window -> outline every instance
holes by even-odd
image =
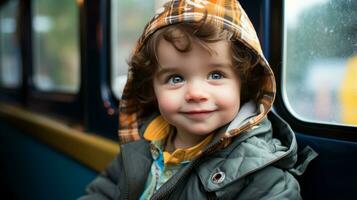
[[[125,85],[128,68],[127,61],[129,57],[135,46],[136,42],[144,29],[144,27],[149,20],[153,17],[155,9],[162,5],[166,0],[147,1],[139,0],[111,0],[111,37],[112,67],[112,82],[112,89],[116,97],[120,99],[124,85]]]
[[[33,45],[34,75],[33,79],[35,87],[39,90],[44,91],[52,91],[70,93],[75,93],[79,91],[80,75],[79,48],[79,26],[78,21],[79,17],[78,8],[75,0],[32,0],[33,16],[33,22],[32,26],[33,32]]]
[[[18,25],[19,9],[19,0],[15,0],[13,1],[9,1],[1,7],[0,12],[0,85],[7,88],[18,88],[21,84],[21,65],[21,54],[19,44],[19,29]]]
[[[287,104],[289,110],[298,118],[304,121],[308,121],[326,123],[357,125],[357,24],[355,20],[357,17],[356,9],[357,5],[357,1],[345,0],[336,1],[324,0],[303,1],[285,0],[284,11],[285,22],[284,23],[284,51],[283,55],[284,77],[284,99]]]

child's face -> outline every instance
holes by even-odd
[[[176,127],[177,131],[186,135],[199,136],[203,136],[211,133],[218,128],[232,121],[235,116],[238,112],[240,103],[240,82],[239,77],[232,67],[232,62],[229,45],[227,41],[221,41],[207,44],[214,51],[211,56],[208,51],[196,44],[192,44],[192,50],[184,53],[178,52],[170,43],[161,38],[158,48],[158,55],[159,67],[154,77],[154,89],[161,115],[172,125]]]

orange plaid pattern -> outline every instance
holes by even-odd
[[[147,40],[156,30],[169,25],[185,22],[200,22],[206,15],[206,21],[215,25],[223,29],[231,31],[234,39],[238,40],[254,51],[260,57],[259,64],[265,68],[266,76],[265,86],[263,87],[264,94],[258,103],[260,114],[250,120],[250,124],[243,127],[246,129],[255,125],[263,119],[270,110],[274,100],[276,91],[275,79],[272,71],[262,52],[259,40],[252,24],[245,12],[237,0],[171,0],[158,9],[155,15],[152,19],[146,26],[143,33],[139,39],[134,52],[140,51]],[[139,123],[135,112],[136,106],[130,104],[130,99],[125,99],[125,90],[132,89],[126,87],[124,91],[123,100],[121,100],[119,108],[119,115],[120,121],[118,134],[121,143],[124,143],[140,139],[138,129]],[[240,133],[242,129],[237,129],[225,134],[227,138],[234,136]],[[130,79],[130,73],[127,78]]]

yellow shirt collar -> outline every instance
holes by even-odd
[[[193,159],[200,154],[205,147],[210,143],[212,139],[214,134],[211,134],[198,144],[194,146],[188,148],[182,149],[177,149],[172,153],[170,153],[166,151],[163,152],[164,163],[165,165],[170,164],[176,164],[174,165],[180,164],[180,163],[185,161],[189,161]],[[165,120],[164,120],[162,116],[158,116],[152,121],[150,123],[146,129],[144,133],[144,138],[152,142],[158,142],[162,144],[166,143],[165,142],[161,142],[167,139],[170,133],[170,124]]]

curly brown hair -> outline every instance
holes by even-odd
[[[194,42],[208,51],[211,55],[215,52],[206,44],[226,40],[231,41],[230,47],[234,69],[241,79],[241,104],[251,100],[258,100],[264,79],[264,69],[257,64],[259,59],[253,51],[239,41],[232,38],[232,34],[226,30],[220,29],[216,26],[208,23],[181,23],[168,26],[158,30],[148,39],[142,49],[132,55],[128,63],[130,67],[130,72],[132,77],[127,84],[128,88],[132,88],[128,92],[127,97],[136,101],[137,105],[141,111],[140,115],[144,117],[150,114],[157,109],[157,104],[153,86],[153,79],[158,67],[157,50],[160,39],[163,39],[171,43],[178,52],[189,52],[192,48]]]

